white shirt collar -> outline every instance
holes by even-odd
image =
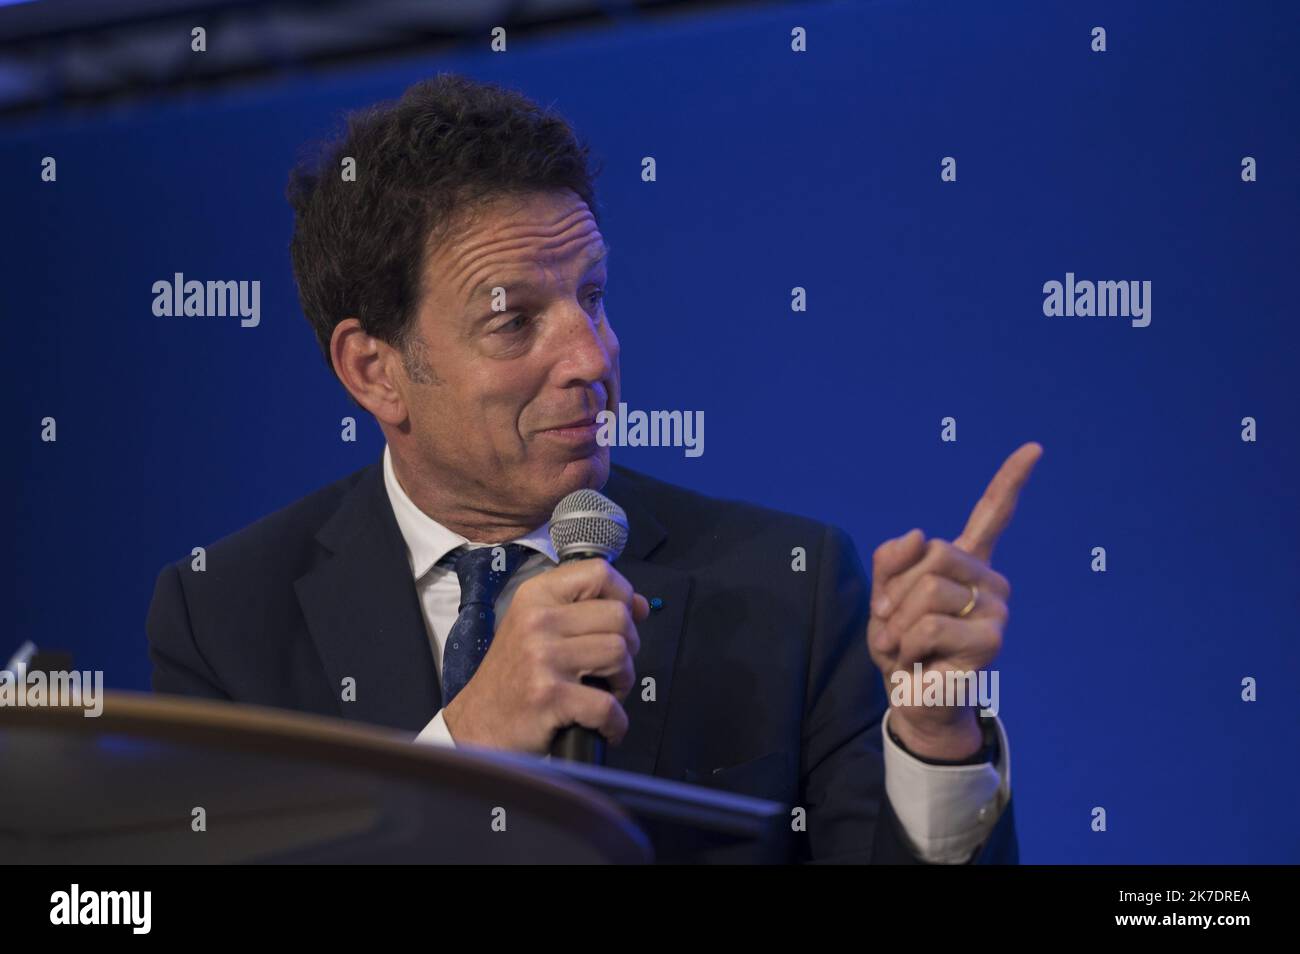
[[[460,546],[466,545],[473,547],[489,545],[474,543],[447,528],[420,510],[410,498],[400,484],[392,467],[390,450],[386,443],[383,456],[384,482],[394,514],[408,550],[408,559],[414,579],[418,581],[448,553]],[[558,561],[549,533],[549,520],[524,536],[511,541],[528,547],[544,555],[554,564]]]

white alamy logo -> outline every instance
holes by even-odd
[[[964,671],[960,670],[934,670],[924,671],[921,663],[916,662],[911,673],[906,670],[897,670],[890,674],[891,692],[891,706],[949,707],[979,706],[982,715],[996,716],[999,710],[999,670]]]
[[[240,317],[241,327],[256,327],[260,322],[260,281],[211,281],[185,280],[183,273],[174,273],[172,281],[160,280],[153,283],[153,315],[160,317]]]
[[[131,925],[134,934],[148,934],[151,929],[151,891],[81,891],[79,885],[74,882],[69,891],[56,891],[51,896],[50,923],[56,925]]]
[[[24,707],[28,708],[69,707],[82,708],[84,718],[98,718],[103,712],[103,671],[26,671],[26,667],[19,667],[18,671],[0,670],[0,707]]]
[[[1044,301],[1043,314],[1049,317],[1131,317],[1132,327],[1146,327],[1151,323],[1151,280],[1113,281],[1076,281],[1074,272],[1067,272],[1065,282],[1050,280],[1043,284]]]
[[[648,412],[637,410],[628,412],[626,403],[619,402],[617,412],[602,410],[595,415],[598,428],[596,438],[599,446],[621,446],[684,447],[686,457],[700,457],[704,451],[704,411],[659,410]]]

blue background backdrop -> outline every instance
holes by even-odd
[[[612,255],[607,312],[623,343],[624,396],[632,408],[705,410],[705,455],[688,460],[679,449],[615,449],[614,460],[672,481],[829,520],[850,530],[867,564],[875,545],[914,526],[951,540],[1001,460],[1026,439],[1046,448],[993,562],[1015,586],[1001,669],[1002,718],[1009,729],[1022,859],[1032,862],[1300,862],[1296,619],[1300,615],[1295,296],[1300,208],[1298,4],[1094,3],[1087,12],[1047,3],[874,2],[721,13],[626,29],[512,40],[507,55],[474,50],[6,126],[0,130],[7,445],[17,458],[4,472],[15,515],[4,559],[14,629],[5,639],[73,650],[79,668],[103,668],[111,687],[147,688],[144,617],[159,568],[376,458],[383,439],[367,415],[356,445],[339,441],[339,419],[357,412],[324,364],[298,305],[287,250],[292,218],[282,190],[304,142],[330,134],[343,110],[367,105],[441,69],[508,84],[563,112],[606,164],[598,189]],[[151,284],[178,271],[197,279],[261,279],[262,323],[153,317]],[[1070,271],[1081,279],[1152,280],[1152,322],[1042,316],[1043,283]],[[42,156],[58,158],[58,184],[39,181]],[[807,27],[809,53],[789,51],[793,25]],[[39,420],[57,417],[58,443],[40,442]],[[941,443],[939,420],[956,416],[959,441]],[[791,313],[790,289],[808,288],[809,311]],[[958,182],[941,183],[939,161],[957,157]],[[1259,701],[1240,701],[1242,677],[1259,679]],[[1244,155],[1259,160],[1259,182],[1240,181]],[[1240,420],[1258,418],[1259,442],[1242,443]],[[642,156],[657,157],[658,182],[640,181]],[[1090,52],[1090,29],[1107,28],[1108,52]],[[1108,549],[1108,573],[1090,571],[1092,547]],[[1106,807],[1109,831],[1090,831],[1090,810]]]

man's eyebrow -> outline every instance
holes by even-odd
[[[492,280],[486,280],[474,288],[469,297],[469,301],[473,301],[489,293],[496,287],[503,287],[508,294],[513,290],[532,290],[534,286],[532,282],[527,280],[522,281],[504,282]],[[609,244],[605,242],[601,251],[589,257],[582,266],[582,273],[589,272],[597,266],[608,261],[612,248]]]

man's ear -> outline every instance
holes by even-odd
[[[334,371],[353,399],[382,423],[398,426],[405,422],[408,415],[405,395],[401,386],[401,360],[395,349],[383,341],[368,334],[356,318],[347,318],[338,324],[331,335],[330,354]]]

